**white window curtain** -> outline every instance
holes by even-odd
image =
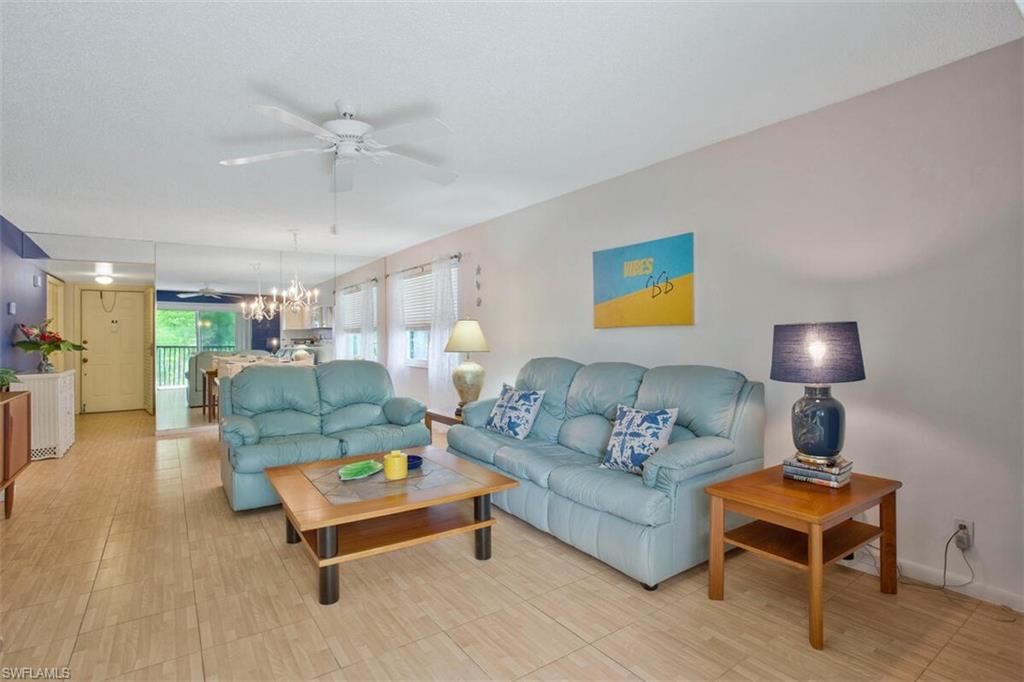
[[[377,357],[377,284],[371,282],[361,287],[359,302],[360,306],[360,341],[359,346],[362,359],[376,361]]]
[[[344,309],[344,291],[340,289],[335,291],[333,331],[334,349],[334,359],[346,359],[347,345],[345,342],[345,337],[344,326],[345,322]]]
[[[393,380],[397,382],[399,378],[405,375],[405,341],[406,329],[403,306],[404,292],[404,280],[402,276],[397,274],[388,278],[386,289],[387,294],[388,338],[386,363]]]
[[[236,333],[236,348],[238,351],[249,350],[252,346],[252,325],[251,321],[245,320],[241,313],[236,313],[236,323],[235,327]]]
[[[448,256],[434,261],[431,267],[432,300],[428,352],[428,392],[430,405],[436,406],[453,405],[459,401],[452,382],[452,372],[461,361],[460,353],[446,353],[444,349],[458,316],[456,286],[457,262]]]

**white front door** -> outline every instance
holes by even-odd
[[[81,319],[82,337],[88,349],[82,353],[82,412],[96,412],[144,409],[144,363],[145,345],[144,334],[145,316],[143,292],[83,290],[81,294]]]

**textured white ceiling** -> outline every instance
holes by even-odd
[[[1022,18],[1013,3],[857,4],[701,4],[533,3],[529,4],[155,3],[7,3],[2,4],[2,212],[16,224],[31,231],[272,249],[289,249],[288,228],[301,228],[304,250],[347,255],[345,267],[753,129],[868,91],[1022,36]],[[254,113],[250,104],[275,104],[321,121],[333,116],[332,103],[339,97],[359,102],[364,117],[378,126],[421,115],[440,116],[455,132],[450,138],[416,146],[413,151],[463,175],[446,188],[371,166],[358,176],[358,191],[341,196],[341,235],[330,235],[331,202],[325,159],[303,157],[244,167],[220,167],[221,158],[306,146],[309,139]]]

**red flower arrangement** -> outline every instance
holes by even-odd
[[[25,336],[25,340],[14,342],[15,346],[27,352],[38,352],[41,356],[41,361],[38,368],[40,372],[53,372],[53,367],[48,356],[52,353],[62,351],[85,351],[85,345],[72,342],[64,339],[56,332],[48,328],[52,320],[48,319],[36,326],[22,324],[18,325],[20,332]]]

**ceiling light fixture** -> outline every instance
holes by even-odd
[[[299,312],[308,308],[318,302],[319,290],[315,288],[310,290],[306,288],[299,278],[297,271],[299,257],[298,250],[298,230],[289,230],[292,235],[295,254],[295,268],[293,277],[288,287],[282,291],[273,293],[275,300],[281,310],[288,310],[292,312]]]
[[[252,266],[257,274],[258,286],[258,294],[248,305],[245,301],[241,302],[241,312],[244,319],[259,322],[266,320],[271,320],[277,315],[278,305],[275,299],[276,295],[276,288],[274,289],[269,304],[262,294],[262,283],[260,273],[261,263],[254,263]]]
[[[103,285],[108,285],[114,282],[113,277],[106,275],[99,275],[94,278],[96,283]]]

